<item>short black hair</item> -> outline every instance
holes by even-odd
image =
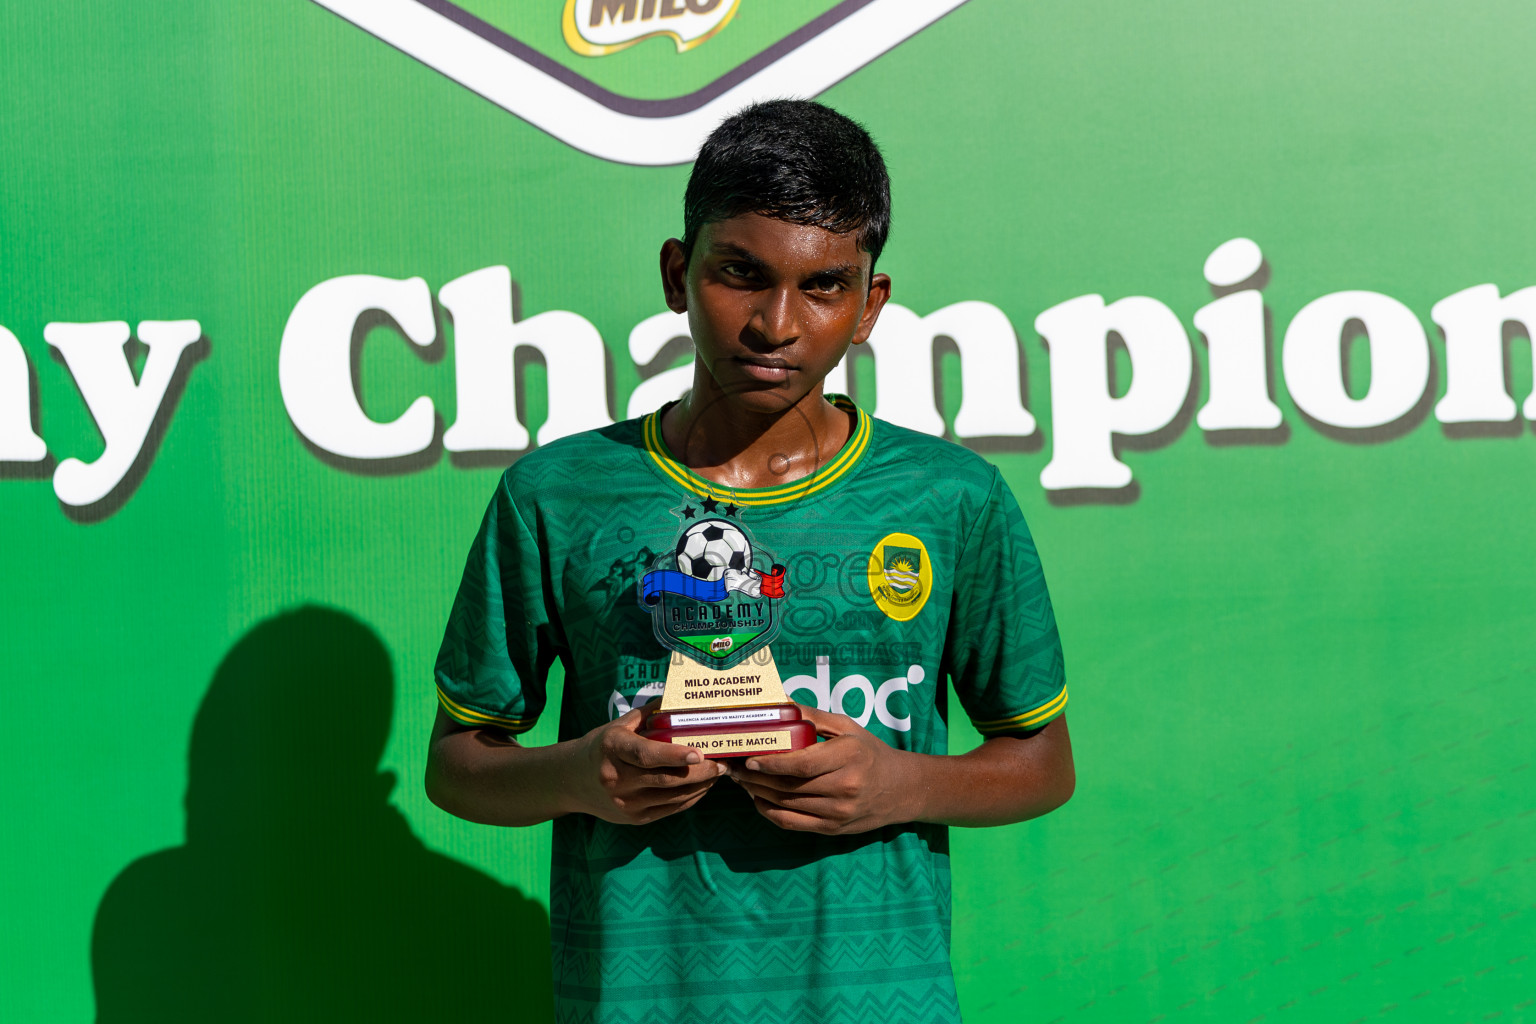
[[[705,224],[752,213],[797,224],[817,226],[836,233],[858,232],[858,246],[877,260],[888,237],[890,222],[889,178],[880,151],[865,129],[848,117],[814,101],[781,99],[756,103],[727,118],[706,138],[693,167],[684,196],[684,251],[690,256],[699,231]]]

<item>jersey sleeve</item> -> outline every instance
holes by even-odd
[[[533,727],[546,702],[546,676],[556,654],[546,584],[547,573],[540,550],[503,476],[490,503],[470,551],[434,668],[438,699],[447,714],[463,725],[496,727],[515,735]]]
[[[963,546],[955,572],[950,626],[945,646],[945,663],[960,701],[975,727],[986,737],[1041,728],[1065,708],[1067,701],[1063,656],[1053,609],[1034,542],[1012,493],[994,467],[991,489]]]

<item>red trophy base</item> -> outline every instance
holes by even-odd
[[[752,754],[785,752],[810,746],[816,742],[816,731],[812,723],[803,719],[798,704],[787,704],[691,711],[658,711],[650,714],[640,735],[653,740],[695,747],[707,758],[717,759],[748,756]]]

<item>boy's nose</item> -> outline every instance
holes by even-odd
[[[797,296],[791,289],[774,289],[765,293],[748,326],[766,343],[775,348],[791,343],[798,338],[800,333],[796,305]]]

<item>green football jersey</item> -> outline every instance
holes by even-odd
[[[969,718],[986,736],[1036,729],[1061,712],[1067,700],[1060,643],[1038,556],[1017,504],[996,468],[962,447],[873,419],[838,397],[857,423],[844,447],[812,476],[767,489],[729,491],[688,470],[669,453],[659,433],[660,414],[559,440],[521,459],[503,475],[472,548],[435,669],[441,706],[459,722],[525,732],[544,710],[547,669],[558,658],[566,668],[559,738],[575,738],[660,694],[671,654],[660,639],[668,624],[645,603],[642,580],[694,578],[705,588],[730,579],[743,636],[765,635],[791,700],[849,716],[893,747],[932,754],[947,752],[947,678]],[[557,1016],[562,1022],[850,1022],[930,1024],[960,1019],[949,961],[950,887],[946,828],[917,822],[839,838],[781,830],[760,817],[742,789],[722,778],[694,808],[645,826],[617,825],[582,814],[554,821],[550,906]]]

